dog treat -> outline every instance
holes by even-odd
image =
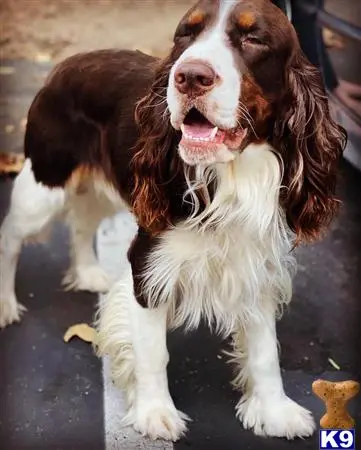
[[[360,386],[358,382],[350,380],[341,382],[332,382],[319,379],[312,384],[312,389],[315,395],[325,402],[326,410],[326,414],[321,418],[320,423],[321,428],[332,429],[349,429],[354,427],[355,423],[354,419],[351,417],[346,408],[348,401],[352,398],[359,392]]]
[[[86,342],[91,343],[95,342],[96,336],[96,331],[86,323],[80,323],[82,324],[77,324],[70,327],[65,333],[63,338],[66,343],[70,340],[75,336]]]

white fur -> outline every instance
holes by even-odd
[[[291,246],[285,221],[279,206],[281,171],[279,162],[269,145],[249,146],[230,163],[196,168],[196,179],[188,175],[188,189],[184,199],[193,203],[195,214],[163,234],[157,248],[149,256],[144,277],[144,293],[155,309],[143,309],[138,305],[134,296],[130,269],[109,295],[100,309],[99,328],[100,332],[99,353],[110,355],[115,381],[126,389],[129,408],[123,423],[130,424],[149,437],[176,440],[186,431],[186,416],[177,411],[169,394],[166,371],[168,356],[166,345],[166,325],[178,326],[182,323],[194,328],[203,317],[222,334],[234,334],[233,361],[237,363],[238,371],[235,381],[236,387],[244,389],[244,394],[237,406],[237,414],[246,428],[252,427],[257,434],[291,438],[311,435],[314,426],[310,413],[289,399],[284,393],[278,361],[275,319],[278,308],[290,300],[292,259],[289,255]],[[1,230],[0,327],[19,319],[23,307],[16,302],[14,283],[17,258],[24,240],[41,232],[59,215],[66,214],[71,230],[75,287],[102,289],[103,273],[97,264],[92,247],[92,236],[101,218],[125,206],[104,182],[94,179],[82,189],[49,189],[35,182],[30,162],[26,161],[24,168],[15,181],[10,210]],[[208,202],[204,211],[200,213],[196,192],[201,187]],[[215,194],[212,200],[206,188],[212,180],[215,184]]]
[[[281,171],[277,158],[270,147],[265,144],[249,146],[230,164],[197,169],[196,180],[190,181],[186,198],[194,204],[194,215],[163,234],[157,247],[149,256],[143,282],[143,291],[152,309],[145,310],[135,303],[130,268],[123,280],[110,292],[100,308],[99,332],[99,352],[110,356],[115,381],[127,391],[129,411],[124,421],[149,436],[176,439],[185,431],[184,416],[177,412],[168,393],[165,368],[168,359],[165,343],[165,321],[167,316],[169,326],[178,326],[184,323],[189,327],[196,327],[203,316],[219,332],[225,335],[233,332],[234,346],[231,356],[238,369],[234,384],[245,392],[237,406],[237,415],[246,428],[253,428],[256,434],[291,438],[311,435],[315,427],[311,414],[286,396],[283,388],[279,365],[275,327],[276,314],[291,297],[291,274],[294,262],[289,253],[291,246],[285,221],[279,206]],[[201,185],[207,199],[206,187],[212,179],[216,184],[216,192],[211,202],[209,195],[206,210],[199,215],[195,192]]]
[[[290,245],[282,213],[279,208],[280,168],[277,159],[268,145],[250,145],[228,165],[220,164],[212,169],[216,174],[217,189],[213,199],[202,213],[185,221],[163,234],[157,247],[149,256],[144,277],[144,290],[150,305],[159,304],[170,304],[172,313],[171,321],[175,327],[185,322],[189,328],[197,327],[202,316],[221,333],[229,334],[239,320],[243,323],[262,314],[259,307],[260,297],[264,290],[269,302],[281,305],[289,301],[291,294],[291,278],[288,270],[293,261],[288,254]],[[179,296],[183,299],[178,303]]]
[[[256,434],[291,438],[309,436],[315,428],[310,413],[289,399],[284,392],[279,366],[275,325],[276,315],[291,298],[291,278],[294,262],[290,254],[291,242],[285,218],[279,203],[282,176],[280,163],[268,144],[250,146],[227,163],[193,167],[196,176],[187,171],[188,189],[183,199],[192,203],[194,210],[192,216],[160,235],[158,246],[148,256],[143,277],[143,293],[151,309],[142,309],[135,299],[130,267],[100,305],[98,325],[99,332],[98,353],[110,355],[114,380],[127,392],[128,412],[123,423],[131,424],[141,433],[150,437],[177,440],[186,430],[186,416],[177,410],[169,394],[166,369],[168,358],[166,343],[166,327],[184,324],[189,328],[197,327],[202,317],[219,333],[235,336],[232,360],[239,366],[234,385],[245,392],[237,406],[237,414],[245,428],[253,428]],[[125,206],[117,195],[102,179],[92,178],[84,191],[49,189],[36,183],[28,160],[15,183],[10,211],[1,230],[0,250],[1,254],[0,328],[19,319],[22,309],[17,303],[14,290],[14,282],[17,259],[23,240],[42,231],[59,213],[65,213],[70,224],[72,248],[72,267],[65,282],[73,288],[103,291],[109,287],[110,280],[97,263],[92,246],[93,235],[101,219]],[[225,129],[235,127],[237,123],[241,82],[225,32],[227,17],[235,4],[234,0],[222,2],[217,23],[183,53],[172,69],[167,94],[167,99],[172,125],[178,129],[183,119],[181,103],[173,81],[174,72],[179,64],[189,58],[200,58],[211,64],[222,81],[201,100],[208,119]],[[206,203],[205,209],[200,213],[197,190],[202,190]],[[212,199],[208,189],[213,182],[215,190]]]
[[[178,130],[183,120],[183,106],[174,82],[174,75],[179,65],[187,60],[194,59],[200,59],[210,64],[220,78],[219,84],[210,91],[205,97],[201,99],[202,105],[201,110],[205,109],[205,114],[210,121],[223,129],[233,128],[237,125],[240,91],[240,74],[235,65],[234,61],[234,57],[228,43],[228,38],[226,34],[226,26],[228,17],[236,2],[232,0],[221,2],[221,5],[216,24],[196,40],[192,45],[187,48],[174,65],[170,72],[169,82],[167,92],[167,102],[170,113],[170,119],[173,126]],[[195,100],[195,106],[197,106],[197,100]]]
[[[167,304],[155,309],[142,308],[138,303],[134,295],[131,269],[129,265],[121,280],[114,286],[100,306],[98,323],[99,339],[97,345],[99,354],[109,354],[115,382],[126,390],[128,405],[128,412],[123,421],[123,425],[131,425],[142,434],[154,439],[178,440],[186,430],[185,421],[187,417],[176,409],[169,393],[166,368],[169,358],[166,346],[166,336]]]
[[[98,178],[94,178],[81,189],[68,189],[66,192],[66,219],[70,229],[71,249],[71,266],[63,280],[64,286],[69,289],[80,290],[86,290],[94,292],[107,292],[112,284],[112,280],[99,265],[93,249],[93,242],[95,233],[100,223],[103,218],[113,214],[123,206],[120,202],[120,198],[115,198],[113,192],[104,181],[100,182]]]
[[[243,395],[236,407],[237,416],[242,422],[245,428],[253,428],[256,435],[291,438],[306,437],[312,435],[315,427],[311,413],[287,397],[284,391],[280,372],[275,324],[275,314],[274,305],[268,301],[267,296],[260,299],[261,316],[251,319],[246,325],[240,323],[233,337],[234,347],[232,355],[232,362],[237,364],[239,370],[233,383],[235,387],[243,391]]]
[[[130,326],[130,316],[129,305],[132,300],[133,295],[133,289],[132,280],[129,281],[129,270],[114,284],[106,296],[101,297],[97,314],[96,326],[98,330],[98,338],[96,344],[97,353],[100,355],[105,355],[109,356],[111,368],[112,378],[117,385],[125,390],[128,408],[134,403],[135,393],[135,358],[132,341],[132,334]]]
[[[52,190],[35,182],[30,160],[26,160],[23,169],[15,180],[11,198],[11,204],[9,213],[5,218],[0,231],[0,328],[20,320],[21,314],[25,309],[22,305],[17,302],[15,291],[15,277],[18,258],[24,241],[38,236],[46,231],[50,224],[63,209],[64,201],[64,192],[61,188]]]
[[[65,217],[70,227],[72,254],[72,265],[64,281],[70,288],[94,291],[106,291],[112,282],[97,263],[93,248],[93,239],[96,229],[102,218],[111,215],[116,211],[125,206],[117,193],[116,195],[101,178],[93,178],[79,190],[69,187],[65,189],[59,188],[51,189],[35,181],[31,165],[31,160],[27,159],[21,172],[15,180],[11,198],[10,208],[0,230],[0,328],[20,320],[21,313],[26,309],[17,302],[15,291],[15,278],[18,259],[23,243],[34,238],[38,239],[48,230],[55,219]]]

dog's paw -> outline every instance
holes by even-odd
[[[3,299],[2,297],[0,300],[0,329],[12,324],[21,320],[21,315],[27,310],[24,306],[17,302],[16,297],[14,296],[11,298]]]
[[[179,440],[185,433],[187,431],[186,422],[189,418],[183,413],[177,410],[171,401],[156,401],[149,403],[144,403],[140,402],[136,407],[134,406],[130,409],[123,421],[123,425],[132,425],[136,431],[144,436],[154,440],[161,439],[175,441]]]
[[[64,277],[62,284],[66,290],[73,290],[77,291],[81,290],[100,293],[104,293],[108,291],[112,284],[112,279],[108,275],[101,267],[97,265],[91,266],[85,266],[81,267],[71,268],[69,270]]]
[[[271,396],[266,398],[255,395],[252,395],[247,398],[241,399],[236,408],[237,416],[241,421],[246,429],[253,428],[255,435],[275,437],[283,437],[288,439],[301,438],[311,436],[315,429],[315,424],[310,412],[283,394],[284,395]]]

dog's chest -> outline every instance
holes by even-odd
[[[177,273],[177,283],[181,291],[192,298],[203,290],[203,295],[215,297],[223,297],[223,303],[227,303],[230,308],[235,301],[233,289],[233,283],[237,283],[237,291],[241,291],[242,280],[248,277],[248,268],[256,262],[257,254],[260,250],[250,236],[246,236],[242,231],[241,227],[231,229],[225,232],[215,231],[200,233],[194,230],[185,230],[181,228],[170,233],[162,243],[163,249],[173,262],[173,268]]]
[[[203,316],[210,323],[216,322],[217,326],[228,331],[236,321],[246,319],[248,315],[253,315],[265,298],[278,297],[282,303],[289,297],[290,288],[287,257],[289,245],[285,224],[279,209],[278,197],[280,177],[279,165],[273,154],[265,147],[253,147],[242,153],[232,166],[217,168],[217,189],[214,197],[203,213],[178,224],[160,237],[158,244],[149,255],[145,279],[145,294],[150,304],[167,303],[172,306],[173,322],[177,325],[185,322],[190,326],[197,326]]]
[[[243,231],[241,227],[233,227],[222,232],[218,231],[209,231],[201,233],[194,230],[188,230],[182,227],[178,227],[166,233],[151,259],[147,277],[147,286],[153,286],[150,290],[149,297],[158,301],[170,303],[172,312],[172,321],[175,326],[185,323],[190,327],[196,327],[203,317],[208,322],[228,331],[240,315],[244,315],[258,297],[265,275],[264,267],[267,256],[254,238]]]

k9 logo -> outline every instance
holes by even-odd
[[[355,430],[329,430],[322,429],[320,432],[320,449],[342,449],[355,450]]]

